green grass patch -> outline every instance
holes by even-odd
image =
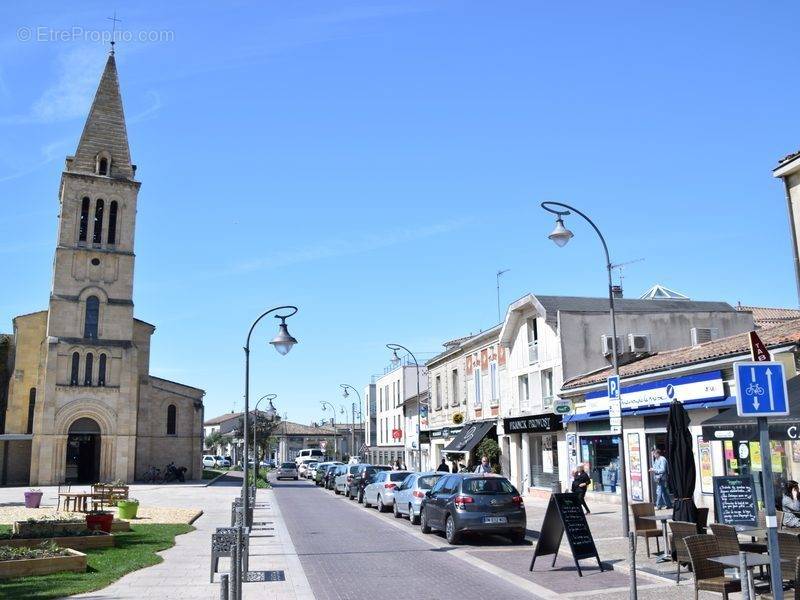
[[[209,469],[205,468],[207,469],[203,469],[202,478],[204,480],[211,480],[224,473],[227,472],[227,469],[224,470],[220,469]]]
[[[55,573],[49,575],[0,580],[0,598],[14,599],[19,598],[41,600],[52,599],[102,589],[128,573],[164,561],[155,553],[174,546],[176,536],[192,531],[194,527],[184,524],[145,524],[131,526],[131,531],[115,534],[116,546],[112,548],[87,550],[87,573]],[[0,530],[11,529],[5,525]]]

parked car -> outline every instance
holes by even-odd
[[[225,457],[219,456],[215,456],[216,466],[219,467],[224,467],[228,468],[232,465],[231,464],[230,460],[226,459]]]
[[[390,470],[392,467],[382,465],[359,464],[356,472],[354,473],[349,485],[346,495],[349,499],[357,499],[358,503],[363,503],[363,492],[367,484],[371,482],[373,476],[380,471]]]
[[[439,479],[423,500],[420,515],[420,525],[422,533],[429,533],[434,529],[443,531],[449,543],[458,544],[464,532],[475,532],[507,535],[515,543],[521,543],[525,540],[526,514],[522,498],[512,484],[504,477],[491,474],[450,474]]]
[[[298,470],[301,477],[308,479],[317,467],[318,463],[317,461],[307,461],[309,462],[304,462],[299,465]]]
[[[334,483],[336,474],[339,469],[344,466],[342,463],[335,463],[328,466],[324,478],[324,485],[325,489],[332,490],[334,487]]]
[[[352,477],[359,465],[349,465],[343,465],[344,468],[340,471],[337,471],[337,474],[335,478],[334,492],[337,494],[344,494],[348,491],[350,482],[352,481]]]
[[[426,491],[432,489],[436,482],[446,474],[440,472],[431,471],[420,473],[411,473],[394,492],[394,515],[397,519],[406,514],[412,524],[418,524],[419,520],[420,511]]]
[[[324,479],[325,473],[328,467],[332,465],[337,465],[338,463],[334,461],[326,461],[324,462],[319,462],[316,468],[312,474],[312,478],[314,482],[317,486],[324,486]]]
[[[394,502],[394,494],[396,489],[410,473],[409,471],[382,471],[376,474],[372,482],[367,485],[364,490],[364,506],[368,507],[375,505],[380,513],[391,508]]]
[[[207,467],[211,468],[216,466],[216,460],[215,456],[211,455],[203,455],[202,461],[203,467]]]
[[[293,462],[283,462],[280,466],[276,471],[276,480],[285,479],[283,478],[298,480],[299,476],[296,464]]]

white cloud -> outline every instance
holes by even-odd
[[[104,50],[94,46],[81,46],[59,56],[57,78],[55,84],[46,90],[34,104],[31,110],[32,120],[39,122],[55,122],[85,116],[91,103],[100,75],[97,68],[104,63],[100,57]]]

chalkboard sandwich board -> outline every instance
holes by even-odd
[[[554,558],[551,566],[555,566],[561,541],[565,533],[572,553],[579,576],[583,577],[579,560],[590,558],[595,558],[602,572],[603,568],[578,495],[573,493],[560,493],[551,495],[529,570],[532,571],[537,557],[553,554]]]
[[[746,525],[754,527],[758,527],[758,518],[754,480],[752,475],[746,476],[713,476],[713,485],[715,508],[715,517],[717,522],[732,525]]]

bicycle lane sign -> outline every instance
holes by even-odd
[[[742,362],[734,364],[734,374],[737,392],[737,416],[751,416],[759,417],[780,416],[789,415],[788,396],[783,364],[775,361],[763,361],[759,362]]]

